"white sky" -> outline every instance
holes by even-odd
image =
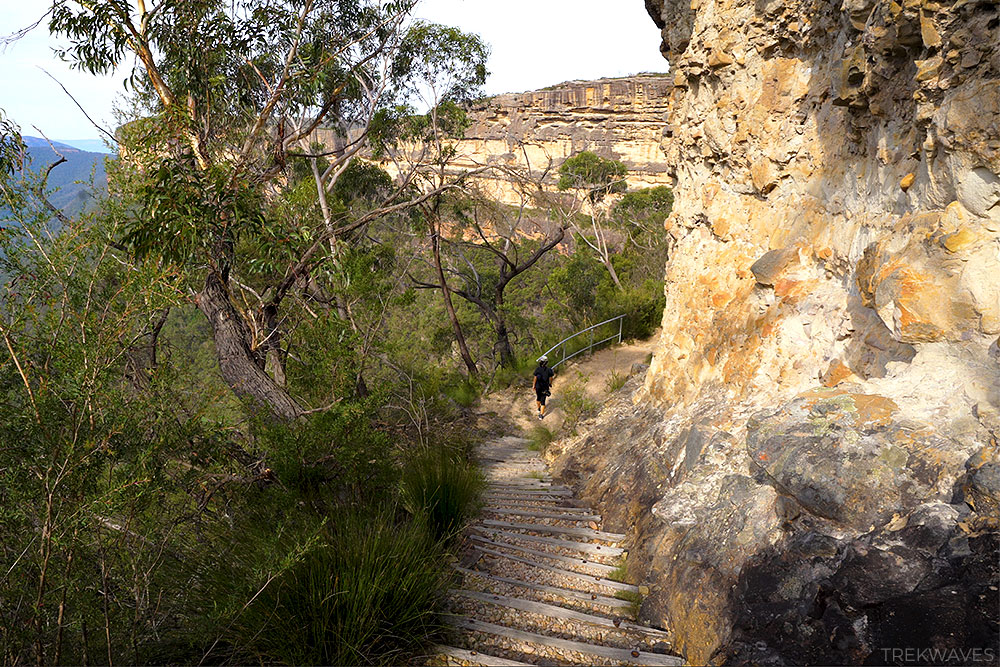
[[[659,53],[660,33],[646,13],[641,0],[435,0],[422,0],[414,16],[479,34],[493,48],[488,68],[492,71],[485,90],[489,94],[533,90],[568,80],[627,75],[647,71],[667,71],[667,63]],[[38,68],[44,68],[60,81],[96,121],[109,128],[114,126],[112,107],[122,88],[122,76],[99,79],[88,74],[72,71],[51,52],[56,43],[44,24],[0,53],[0,107],[29,135],[38,135],[35,126],[51,139],[98,139],[99,134],[56,83]],[[50,0],[0,0],[0,36],[7,35],[32,24],[46,9]]]

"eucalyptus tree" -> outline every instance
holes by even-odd
[[[565,237],[565,226],[558,224],[544,224],[543,216],[530,205],[547,204],[538,183],[534,183],[525,175],[507,169],[505,176],[520,194],[520,204],[516,206],[503,205],[470,187],[454,197],[449,208],[449,235],[443,237],[445,247],[452,260],[447,269],[437,273],[437,280],[457,279],[461,286],[451,287],[451,291],[476,307],[491,326],[494,336],[494,354],[500,366],[511,368],[517,363],[511,338],[510,316],[506,300],[506,291],[513,281],[536,265],[547,253],[558,247]],[[410,278],[419,289],[441,289],[444,283],[432,283]]]
[[[592,250],[595,256],[607,270],[616,287],[622,290],[622,284],[611,260],[613,249],[609,239],[606,211],[600,210],[600,205],[609,195],[626,191],[627,168],[618,160],[603,158],[590,151],[583,151],[565,160],[559,168],[560,177],[557,186],[559,190],[574,190],[577,194],[574,204],[567,213],[566,218],[573,227],[577,238]],[[589,210],[585,217],[590,221],[590,230],[585,230],[578,220],[583,214],[585,205]]]
[[[419,191],[406,177],[365,207],[331,206],[329,196],[367,142],[387,126],[374,123],[381,110],[398,104],[421,56],[460,71],[466,54],[461,50],[426,55],[419,48],[432,44],[406,42],[414,0],[87,0],[57,0],[51,4],[49,30],[69,41],[61,53],[73,66],[98,75],[126,66],[137,105],[134,120],[117,131],[121,152],[145,177],[124,242],[139,256],[177,266],[188,281],[195,303],[210,323],[222,377],[233,391],[282,418],[293,419],[309,410],[284,387],[282,332],[287,329],[288,301],[314,299],[316,277],[337,261],[337,245],[374,220],[421,205],[453,185],[449,182]],[[292,162],[307,160],[317,196],[287,206]],[[334,146],[316,150],[314,138],[323,127],[332,130]]]
[[[465,34],[455,28],[419,21],[411,27],[402,42],[395,72],[405,82],[404,89],[409,100],[420,104],[427,109],[426,114],[414,114],[411,106],[405,104],[386,116],[387,125],[394,127],[393,140],[381,142],[378,152],[400,172],[412,175],[420,191],[434,193],[420,205],[440,290],[458,348],[469,375],[475,377],[478,372],[454,307],[441,256],[442,222],[441,214],[442,196],[455,177],[452,164],[457,152],[454,142],[462,137],[469,121],[461,103],[470,101],[486,81],[489,49],[478,36]],[[461,172],[461,178],[473,176],[485,170],[483,165]]]

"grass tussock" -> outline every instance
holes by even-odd
[[[631,603],[628,609],[628,614],[632,620],[637,620],[639,615],[642,602],[642,595],[633,591],[617,591],[614,595],[615,598],[626,601]]]
[[[323,529],[322,542],[299,554],[276,575],[270,577],[234,626],[234,644],[253,655],[255,662],[306,665],[384,665],[396,664],[438,633],[441,627],[434,611],[435,601],[443,592],[447,580],[442,564],[444,550],[420,522],[399,519],[391,509],[343,512]]]
[[[642,601],[642,595],[634,591],[618,591],[614,594],[616,598],[630,602],[629,614],[633,620],[637,619]],[[611,580],[624,583],[627,581],[629,565],[628,556],[626,555],[607,576]]]
[[[597,413],[599,406],[598,402],[587,395],[586,386],[589,376],[577,371],[576,379],[565,386],[561,393],[561,406],[565,415],[563,428],[571,433],[575,433],[575,428],[579,422]]]
[[[610,394],[615,392],[622,388],[626,382],[628,378],[624,373],[620,373],[616,370],[613,370],[606,380],[605,387],[606,391]]]
[[[527,448],[533,451],[544,453],[548,446],[554,439],[554,435],[551,430],[544,426],[539,425],[534,427],[529,434],[529,441]]]
[[[458,453],[444,447],[428,448],[419,454],[404,467],[401,482],[401,497],[403,505],[417,520],[425,523],[431,535],[438,539],[446,539],[455,534],[469,518],[475,515],[479,508],[480,496],[485,486],[485,479],[477,467]]]

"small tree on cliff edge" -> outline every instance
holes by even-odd
[[[616,286],[621,289],[622,285],[611,260],[611,251],[607,237],[606,216],[597,209],[597,205],[609,194],[625,192],[627,169],[623,163],[617,160],[603,158],[590,151],[584,151],[567,159],[559,168],[560,178],[558,182],[559,191],[572,190],[577,193],[576,204],[567,216],[576,236],[593,250],[597,258],[606,268]],[[584,202],[590,205],[589,217],[591,238],[579,223],[578,218],[581,214]]]

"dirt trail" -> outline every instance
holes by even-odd
[[[609,382],[613,377],[627,378],[635,364],[647,364],[659,334],[658,329],[649,339],[603,349],[589,355],[583,355],[556,368],[556,375],[548,405],[546,418],[541,421],[537,419],[534,393],[531,388],[531,376],[526,377],[520,386],[493,393],[483,399],[480,412],[495,413],[496,417],[517,427],[525,435],[538,425],[544,426],[556,437],[561,436],[566,415],[565,408],[566,397],[582,387],[584,396],[600,405],[609,395]]]

